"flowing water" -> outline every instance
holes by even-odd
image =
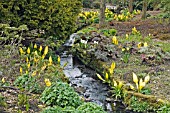
[[[109,87],[107,84],[103,84],[96,76],[96,72],[93,70],[88,68],[84,65],[77,59],[72,56],[72,55],[67,52],[69,51],[64,51],[62,55],[61,56],[61,66],[63,66],[66,64],[67,64],[64,68],[64,74],[69,78],[70,84],[79,94],[86,102],[93,102],[101,106],[109,113],[131,113],[133,112],[125,111],[125,107],[119,102],[108,101],[108,99],[111,95],[109,92]],[[73,46],[75,39],[77,36],[77,34],[75,33],[71,35],[69,40],[63,45],[67,47],[67,48]],[[114,105],[114,109],[113,111],[113,107]]]
[[[66,62],[67,64],[68,65],[64,67],[64,74],[69,78],[70,84],[71,86],[75,88],[76,92],[78,92],[81,97],[83,97],[84,100],[89,102],[93,102],[99,105],[104,107],[108,112],[112,112],[111,104],[106,101],[106,99],[109,95],[108,91],[108,87],[107,85],[102,83],[100,80],[96,80],[95,78],[96,74],[95,71],[92,70],[86,67],[82,64],[76,59],[76,62],[74,62],[72,55],[68,55],[64,54],[67,52],[63,52],[65,53],[61,56],[61,66],[64,66]]]

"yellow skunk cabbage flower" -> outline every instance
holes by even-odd
[[[28,46],[27,53],[30,54],[30,48]]]
[[[115,35],[114,37],[113,35],[112,42],[113,43],[116,45],[118,45],[118,41]]]
[[[44,51],[44,55],[46,55],[48,52],[48,46],[46,46]]]
[[[113,71],[110,67],[109,72],[112,76],[113,72]]]
[[[34,55],[36,55],[37,57],[38,54],[36,50],[34,53]]]
[[[148,45],[146,41],[144,44],[144,47],[147,47]]]
[[[21,55],[24,54],[25,54],[25,53],[21,47],[19,47],[19,51]]]
[[[40,45],[39,51],[41,52],[42,50],[42,46]]]
[[[145,81],[144,83],[142,79],[140,79],[139,83],[139,87],[138,91],[140,92],[143,87],[145,86]]]
[[[35,71],[30,75],[35,76],[37,72]]]
[[[113,79],[114,87],[117,87],[117,82],[114,80]]]
[[[140,41],[137,46],[139,48],[141,48],[142,44]]]
[[[26,69],[26,74],[28,74],[28,71]]]
[[[57,58],[58,62],[59,64],[61,60],[59,54],[58,56],[58,60]]]
[[[138,81],[138,78],[136,74],[134,72],[133,75],[133,80],[137,85]]]
[[[121,89],[123,85],[123,82],[121,81],[119,81],[118,88]]]
[[[45,80],[44,81],[47,87],[51,86],[51,83],[49,79],[45,78]]]
[[[106,81],[100,76],[102,75],[97,74],[98,78],[104,82]]]
[[[37,63],[39,59],[36,59],[34,56],[34,62]]]
[[[20,72],[22,76],[23,71],[21,66],[20,68]]]
[[[30,62],[28,62],[27,67],[29,70],[30,66]]]
[[[28,56],[26,59],[27,64],[29,61]]]
[[[41,67],[41,71],[45,70],[46,69],[46,65],[45,65]]]
[[[1,83],[5,83],[5,78],[3,77],[1,81],[3,82]]]
[[[150,77],[151,76],[147,75],[144,80],[145,83],[148,83],[150,79]]]
[[[114,70],[116,65],[115,62],[112,62],[111,67],[112,70]]]
[[[105,75],[105,80],[108,81],[109,80],[109,76],[107,72]]]
[[[44,53],[42,56],[42,59],[46,58],[45,57]]]
[[[113,74],[113,72],[115,68],[115,62],[112,62],[111,66],[109,70],[110,74]]]
[[[130,84],[130,89],[134,90],[135,89],[133,85]]]
[[[127,40],[129,36],[127,35],[129,34],[126,34],[126,38]]]
[[[135,26],[133,29],[132,27],[132,32],[137,33],[137,30]]]
[[[136,84],[137,90],[138,88],[138,79],[136,74],[134,72],[133,74],[133,80]]]
[[[122,52],[126,51],[125,50],[125,48],[122,48]]]
[[[34,45],[35,50],[37,47],[36,42]]]
[[[49,60],[49,65],[52,65],[52,57],[50,55]]]

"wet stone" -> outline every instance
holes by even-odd
[[[78,68],[73,68],[75,69],[64,70],[64,74],[68,76],[66,77],[72,78],[81,77],[82,73],[81,72]]]

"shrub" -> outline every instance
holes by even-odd
[[[22,40],[22,34],[28,30],[27,26],[25,25],[20,25],[20,26],[16,28],[17,27],[12,27],[8,25],[10,24],[0,24],[0,45],[7,44],[11,44],[12,47],[12,43],[14,45],[21,42]]]
[[[79,97],[79,96],[69,84],[61,82],[56,82],[56,83],[49,87],[48,87],[43,91],[41,99],[43,103],[47,104],[45,105],[49,105],[51,106],[56,105],[62,107],[71,106],[77,108],[80,104],[81,106],[82,102]]]
[[[163,6],[164,12],[165,12],[170,15],[170,1],[168,0],[162,0],[161,2],[162,8]]]
[[[47,36],[54,36],[58,39],[63,39],[67,38],[70,34],[76,30],[76,26],[75,21],[76,23],[77,16],[80,11],[81,7],[81,0],[33,0],[1,0],[0,3],[0,23],[6,23],[10,25],[11,26],[17,27],[20,25],[26,24],[30,30],[36,29],[43,30],[44,30]]]

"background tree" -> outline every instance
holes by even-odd
[[[132,13],[133,11],[133,0],[129,0],[129,12]]]
[[[106,4],[106,0],[101,0],[100,11],[99,25],[100,28],[104,27],[105,23],[105,14]]]
[[[145,19],[146,17],[147,5],[148,1],[149,0],[143,0],[142,15],[142,17],[140,18]]]

